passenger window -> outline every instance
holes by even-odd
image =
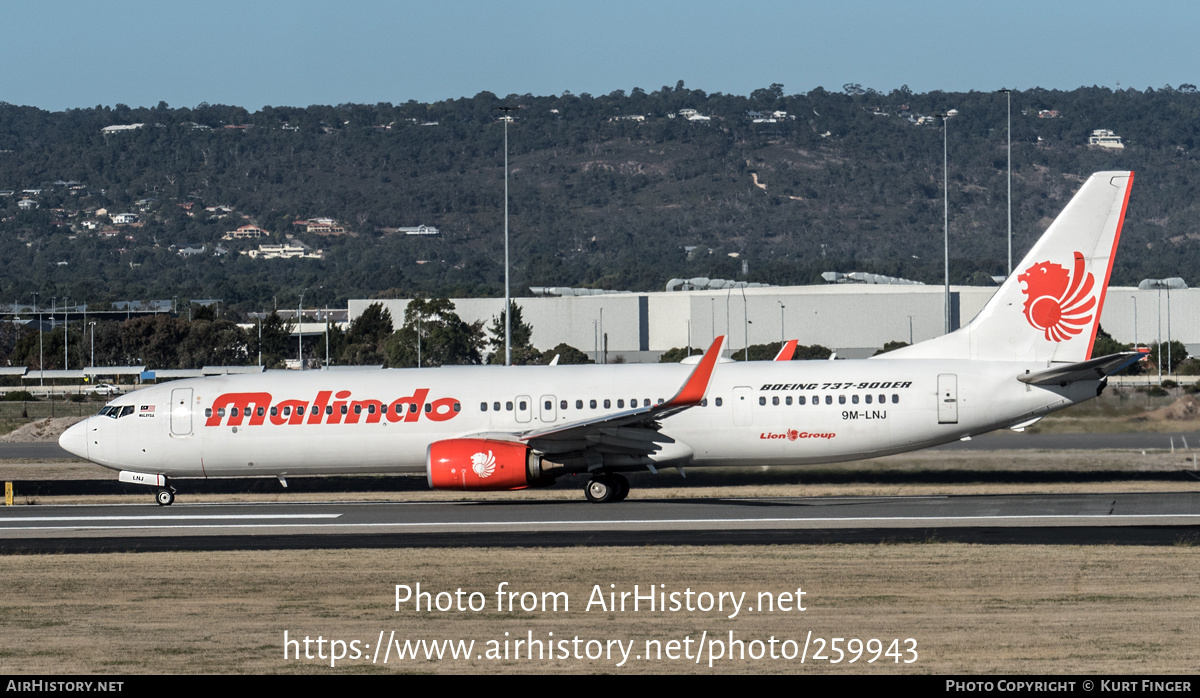
[[[410,403],[409,408],[409,412],[412,413],[417,413],[418,411],[418,407],[416,403]]]
[[[545,402],[544,400],[544,405],[543,409],[547,411],[551,410],[553,405],[552,401],[548,400],[546,400]]]
[[[832,405],[833,401],[833,399],[831,395],[826,395],[825,398],[825,404],[828,405]]]
[[[846,403],[846,399],[844,395],[840,395],[839,394],[838,399],[839,404],[844,404]]]
[[[560,402],[560,409],[564,410],[568,409],[568,401],[564,400],[563,400],[561,401]]]
[[[595,399],[591,399],[590,401],[589,399],[589,405],[590,409],[596,409],[597,407],[597,402]]]
[[[368,405],[368,410],[369,414],[375,414],[376,412],[376,405],[372,404]]]
[[[766,404],[766,400],[765,396],[760,396],[759,399],[759,405],[761,406],[765,406]]]
[[[581,400],[576,400],[576,409],[583,409],[583,401]]]
[[[355,405],[354,407],[354,411],[356,415],[362,413],[362,406],[360,405]]]
[[[797,404],[800,405],[804,405],[806,404],[806,400],[805,396],[802,395],[797,397]]]
[[[708,402],[706,398],[702,398],[700,405],[702,407],[707,407]]]
[[[721,407],[723,403],[723,401],[721,397],[716,397],[715,400],[715,406],[717,407]]]
[[[872,397],[870,394],[866,394],[864,399],[866,404],[872,404]]]
[[[212,408],[205,408],[205,417],[212,417]],[[108,414],[110,409],[106,406],[101,412],[102,415]]]
[[[341,405],[340,410],[341,415],[346,415],[348,412],[348,407],[345,405]],[[361,409],[360,405],[358,410],[360,413]]]
[[[851,401],[854,405],[859,403],[859,396],[856,394],[851,396]]]
[[[332,415],[333,413],[333,407],[330,405],[326,405],[325,408],[325,414],[328,415]]]
[[[785,404],[788,406],[792,405],[793,401],[793,400],[792,396],[786,396],[785,400]]]
[[[458,402],[454,402],[453,405],[453,411],[458,414],[461,410],[461,404]]]
[[[892,397],[892,403],[896,405],[899,401],[899,395],[897,394],[893,394]]]
[[[219,408],[218,411],[218,417],[223,418],[226,416],[226,412],[225,408]]]
[[[482,413],[483,412],[487,412],[488,410],[488,405],[486,402],[482,402],[480,408]]]
[[[523,411],[527,409],[527,403],[524,401],[520,401],[519,404],[519,408],[522,412]]]
[[[513,409],[513,403],[510,401],[506,401],[505,406],[506,411],[512,411]]]
[[[290,406],[287,406],[283,407],[283,416],[287,417],[290,416],[291,412],[291,408]]]
[[[617,407],[619,408],[623,408],[624,406],[624,400],[622,399],[618,399],[617,402]]]
[[[777,407],[780,403],[779,398],[778,396],[773,396],[772,399],[772,405]]]
[[[429,403],[425,403],[424,406],[424,410],[427,414],[432,412],[432,405]]]
[[[603,401],[603,405],[605,409],[610,409],[611,407],[611,401],[610,399],[606,399]]]
[[[297,406],[296,409],[296,413],[299,415],[304,415],[305,413],[305,406]]]
[[[256,409],[256,416],[261,417],[265,416],[265,410],[263,407],[259,407],[257,408]]]
[[[882,394],[878,395],[878,400],[879,404],[884,404],[887,402],[886,395]]]

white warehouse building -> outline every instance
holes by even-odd
[[[608,362],[618,357],[630,362],[654,362],[668,349],[687,346],[706,347],[715,335],[727,334],[730,353],[751,345],[796,338],[802,345],[820,344],[836,351],[840,358],[864,358],[891,341],[918,342],[944,334],[945,316],[944,287],[929,285],[833,284],[829,285],[638,293],[608,293],[604,295],[514,298],[524,321],[532,326],[532,344],[542,352],[564,342],[595,358],[607,338]],[[1148,344],[1169,339],[1187,344],[1189,354],[1200,354],[1200,289],[1142,290],[1132,287],[1109,287],[1100,325],[1119,342]],[[980,311],[999,287],[951,286],[951,329],[964,325]],[[482,321],[487,329],[503,308],[503,298],[452,299],[459,317],[468,322]],[[390,313],[395,327],[402,325],[408,299],[364,300],[349,300],[349,319],[357,318],[371,303],[382,303]]]

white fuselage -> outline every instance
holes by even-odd
[[[501,367],[283,372],[174,381],[134,392],[109,402],[109,415],[92,416],[63,436],[62,446],[104,467],[176,477],[408,472],[424,470],[428,446],[435,441],[472,435],[512,435],[596,418],[672,398],[693,367],[676,365]],[[1097,395],[1097,380],[1053,388],[1025,385],[1016,376],[1045,369],[1045,363],[880,358],[872,360],[723,363],[716,366],[703,404],[663,419],[661,432],[680,444],[664,452],[677,459],[682,445],[690,454],[683,466],[797,465],[844,461],[914,450],[1021,423]]]

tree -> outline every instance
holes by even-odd
[[[295,346],[291,339],[290,327],[273,311],[269,316],[262,319],[261,324],[261,342],[257,328],[250,331],[248,345],[252,358],[256,361],[261,350],[263,365],[268,368],[278,368],[285,365],[285,360]]]
[[[1174,373],[1179,364],[1188,358],[1188,353],[1183,343],[1173,339],[1170,343],[1157,344],[1150,344],[1150,351],[1149,360],[1153,365],[1161,367],[1163,373]],[[1160,349],[1163,354],[1160,356]]]
[[[386,365],[393,367],[405,367],[477,364],[481,363],[480,348],[483,341],[482,323],[465,323],[454,311],[455,305],[446,298],[424,299],[415,297],[408,305],[405,312],[405,324],[401,329],[392,334],[385,344]]]
[[[384,363],[386,341],[393,335],[393,327],[389,311],[380,303],[372,303],[351,324],[344,336],[332,327],[330,331],[330,356],[334,357],[342,365],[370,365]]]
[[[907,342],[894,340],[892,341],[886,342],[882,348],[876,352],[875,356],[882,354],[904,347],[909,346]]]
[[[519,304],[512,303],[513,321],[510,328],[511,336],[512,365],[529,365],[541,363],[542,354],[533,347],[531,341],[532,327],[523,321]],[[492,352],[487,360],[489,364],[499,365],[505,363],[505,312],[501,311],[499,316],[493,318],[488,344]]]
[[[551,349],[542,353],[541,359],[543,364],[548,364],[553,360],[555,356],[559,356],[558,365],[579,364],[588,364],[593,362],[584,352],[576,348],[565,343],[561,343]]]
[[[792,360],[826,360],[834,353],[830,349],[821,345],[814,344],[810,346],[798,345]]]
[[[688,356],[691,355],[703,354],[703,350],[696,347],[692,347],[690,353],[687,348],[681,347],[677,347],[666,350],[660,357],[659,363],[678,363]]]

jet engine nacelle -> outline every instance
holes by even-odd
[[[434,489],[479,490],[513,490],[553,482],[553,476],[545,471],[557,464],[545,462],[524,443],[485,439],[464,438],[436,441],[429,446],[426,460],[428,484]]]

